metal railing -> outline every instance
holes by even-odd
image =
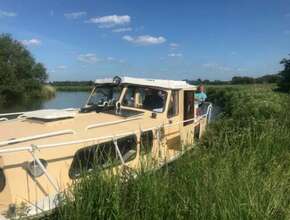
[[[158,141],[160,141],[159,135],[160,137],[161,128],[165,128],[176,126],[180,124],[192,121],[195,123],[199,122],[203,118],[208,118],[208,121],[210,121],[212,106],[210,103],[207,107],[206,113],[196,118],[185,120],[179,121],[175,123],[162,124],[154,127],[143,129],[141,127],[139,131],[134,131],[122,133],[115,135],[110,135],[101,137],[84,139],[80,140],[51,144],[36,145],[32,144],[31,146],[2,149],[0,151],[0,155],[3,154],[19,152],[23,151],[29,152],[32,156],[33,159],[39,166],[44,173],[48,180],[51,184],[56,192],[60,192],[55,180],[49,175],[49,174],[45,167],[36,155],[36,151],[43,149],[62,147],[70,145],[77,144],[92,142],[99,142],[108,140],[112,140],[122,163],[122,165],[126,165],[125,164],[124,160],[118,146],[117,141],[120,138],[134,134],[142,133],[142,132],[150,130],[156,130],[157,132]],[[25,141],[29,141],[41,138],[47,137],[51,137],[66,134],[75,134],[76,132],[72,130],[66,130],[39,135],[28,137],[2,142],[0,142],[0,147],[8,146],[9,144],[13,144]],[[98,124],[87,126],[86,131],[89,127],[91,128],[98,127]]]

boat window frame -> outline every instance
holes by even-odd
[[[180,99],[179,94],[180,96],[180,90],[176,89],[172,90],[171,91],[170,96],[168,100],[167,114],[167,118],[172,118],[178,116],[179,116],[180,112]],[[175,94],[177,99],[176,100],[175,106],[177,110],[176,111],[176,112],[171,115],[169,115],[170,107],[171,103],[170,100],[173,95],[173,93],[177,93]]]
[[[183,126],[186,126],[194,123],[195,115],[195,110],[194,106],[195,102],[194,98],[195,90],[184,90],[183,93],[183,122]],[[191,96],[187,96],[187,94],[189,94],[192,93]],[[192,116],[193,117],[188,117],[188,116]],[[189,107],[190,109],[187,108]]]
[[[100,172],[108,169],[112,169],[122,164],[122,162],[127,163],[134,161],[137,157],[138,151],[138,140],[136,134],[132,134],[121,137],[117,139],[118,150],[116,149],[116,145],[114,144],[114,140],[108,140],[101,143],[80,148],[74,154],[68,172],[69,177],[72,179],[76,179],[80,177],[84,174],[86,175],[97,169]],[[116,160],[109,160],[100,165],[97,164],[97,161],[95,161],[95,154],[97,150],[100,146],[103,147],[109,147],[105,145],[109,145],[112,150],[104,153],[114,153],[116,157]],[[132,149],[135,150],[134,157],[124,161],[124,155],[122,152],[121,141],[125,141],[123,140],[127,138],[134,138],[134,147],[130,148],[130,150],[125,153],[127,153]],[[122,158],[120,156],[117,151],[120,151]],[[83,169],[79,166],[84,165]],[[92,153],[91,151],[96,151]],[[85,162],[84,164],[80,163]],[[113,155],[108,155],[111,156]]]
[[[168,99],[169,95],[168,97],[169,91],[166,89],[165,89],[157,87],[148,86],[131,84],[128,84],[124,86],[119,101],[121,105],[121,107],[131,109],[145,111],[157,113],[165,113],[163,112],[167,111]],[[156,111],[155,111],[148,109],[143,108],[135,107],[124,105],[124,103],[123,102],[126,96],[128,90],[130,86],[145,88],[153,89],[154,90],[158,90],[164,92],[165,96],[164,101],[162,112]]]
[[[89,102],[91,99],[91,98],[95,92],[95,89],[96,91],[97,87],[100,87],[106,85],[110,85],[114,87],[114,86],[116,87],[120,87],[120,93],[118,97],[118,99],[116,99],[116,103],[118,103],[120,100],[122,96],[122,94],[125,88],[125,86],[120,84],[121,85],[117,85],[113,83],[105,83],[101,84],[95,84],[92,90],[85,103],[84,107],[86,107],[93,106],[89,104]]]

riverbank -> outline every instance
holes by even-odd
[[[52,86],[48,85],[43,85],[36,91],[31,91],[28,93],[21,94],[20,96],[12,97],[11,97],[8,99],[0,96],[0,110],[4,108],[4,109],[8,106],[12,107],[15,105],[25,105],[26,103],[30,103],[34,100],[37,100],[38,102],[41,100],[49,100],[55,97],[56,93],[56,89]]]
[[[157,172],[151,173],[140,172],[136,179],[129,178],[127,182],[122,184],[117,176],[101,176],[97,171],[73,184],[64,200],[63,205],[52,215],[57,219],[211,219],[290,219],[290,199],[289,195],[290,183],[290,151],[290,120],[288,112],[290,105],[290,96],[273,92],[271,88],[266,86],[239,86],[241,87],[213,88],[208,89],[209,96],[213,101],[220,103],[224,113],[221,118],[211,123],[204,137],[193,150],[174,163]]]
[[[70,92],[71,90],[71,92],[82,91],[91,91],[93,87],[94,86],[87,85],[83,85],[85,86],[52,86],[58,91],[66,91]]]

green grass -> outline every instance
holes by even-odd
[[[74,183],[67,193],[62,206],[52,215],[56,219],[290,219],[290,117],[289,113],[290,97],[286,95],[273,92],[270,86],[232,86],[224,87],[207,88],[210,99],[220,104],[224,111],[224,115],[209,126],[204,137],[194,149],[177,161],[154,173],[145,173],[141,171],[136,179],[130,178],[126,183],[122,183],[118,176],[104,175],[94,172]]]

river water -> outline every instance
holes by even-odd
[[[36,110],[43,109],[53,109],[74,108],[79,108],[84,105],[90,93],[86,92],[57,92],[55,97],[49,100],[30,100],[29,102],[23,103],[18,103],[13,105],[7,106],[1,106],[0,109],[0,113],[17,112]]]

